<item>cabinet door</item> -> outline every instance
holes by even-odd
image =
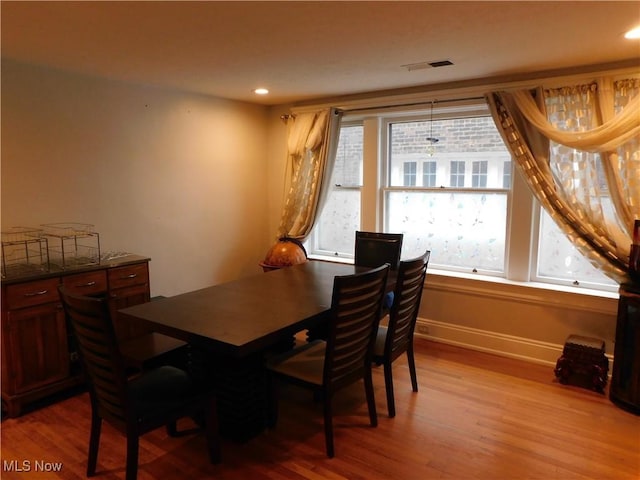
[[[64,311],[59,303],[48,303],[31,307],[6,312],[3,318],[3,344],[7,351],[3,354],[9,363],[4,373],[9,377],[2,380],[10,393],[15,394],[35,389],[65,379],[69,376],[69,358]]]

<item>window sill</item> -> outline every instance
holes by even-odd
[[[521,282],[509,280],[501,277],[447,271],[428,268],[425,289],[491,298],[509,301],[523,302],[547,306],[598,312],[608,314],[615,313],[619,296],[618,292],[612,292],[576,287],[542,283],[543,282]],[[309,259],[350,264],[354,261],[346,258],[316,255],[310,255]]]
[[[620,295],[616,292],[563,285],[540,282],[525,282],[509,280],[501,277],[477,274],[454,272],[443,270],[433,269],[429,269],[429,273],[439,277],[451,277],[473,281],[477,281],[505,285],[511,285],[526,288],[539,289],[557,292],[562,292],[580,295],[584,295],[604,298],[617,299]]]
[[[583,288],[550,284],[539,282],[521,282],[509,280],[504,278],[473,274],[467,274],[433,269],[429,269],[427,273],[427,282],[424,288],[494,298],[509,301],[514,301],[576,310],[592,311],[607,314],[615,313],[619,296],[618,292],[612,292]]]
[[[349,264],[353,264],[354,260],[350,258],[339,257],[335,256],[325,255],[311,254],[307,257],[311,260],[322,261],[336,263]]]

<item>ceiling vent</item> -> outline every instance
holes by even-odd
[[[452,64],[454,63],[449,60],[440,60],[442,61],[429,62],[429,65],[434,68],[447,66],[454,65]]]
[[[401,67],[409,71],[419,70],[447,66],[454,64],[449,60],[442,60],[440,61],[436,61],[428,62],[428,61],[409,64],[401,65]]]

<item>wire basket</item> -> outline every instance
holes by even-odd
[[[94,231],[94,225],[81,223],[51,223],[40,225],[43,229],[43,236],[48,240],[49,258],[49,263],[64,270],[84,266],[98,264],[100,263],[100,249],[99,234]]]
[[[43,230],[38,228],[26,227],[11,227],[1,232],[2,272],[1,270],[2,278],[7,278],[20,277],[49,271],[48,243],[47,238],[43,236]]]

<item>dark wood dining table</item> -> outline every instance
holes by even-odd
[[[265,356],[289,342],[296,333],[322,324],[330,311],[334,276],[349,275],[366,269],[355,265],[318,261],[309,261],[303,264],[249,276],[233,281],[127,308],[118,311],[120,321],[140,322],[149,329],[189,342],[191,350],[191,363],[205,380],[211,383],[217,394],[221,433],[231,438],[244,441],[263,430],[265,425],[266,396],[264,362]]]

